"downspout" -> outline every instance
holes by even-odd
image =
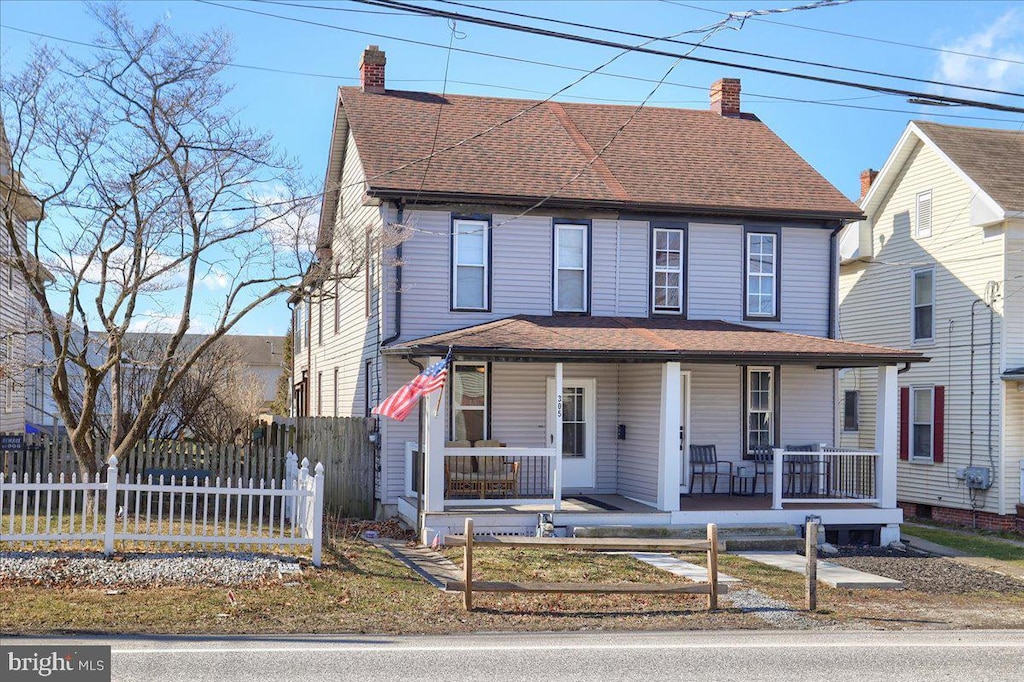
[[[393,335],[381,341],[380,346],[382,348],[395,341],[401,336],[402,287],[403,265],[402,267],[403,242],[400,241],[396,248],[396,282],[395,305],[395,331]],[[404,218],[404,201],[400,199],[396,201],[397,213],[397,223],[402,225]]]
[[[837,239],[839,232],[843,230],[847,225],[842,224],[830,233],[829,242],[829,287],[828,322],[828,338],[832,339],[836,339],[836,310],[838,303],[838,280],[837,271],[838,267],[837,258]]]

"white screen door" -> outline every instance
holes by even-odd
[[[688,493],[689,477],[689,456],[690,430],[689,426],[690,418],[690,402],[689,397],[691,372],[683,369],[680,380],[680,454],[680,493]]]
[[[562,489],[587,489],[596,487],[596,416],[596,379],[563,379],[562,460],[563,474]],[[547,385],[547,422],[548,446],[552,448],[555,438],[555,387],[553,378],[549,378]]]

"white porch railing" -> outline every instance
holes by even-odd
[[[324,466],[318,463],[312,476],[307,458],[297,467],[292,454],[288,470],[295,473],[281,481],[230,480],[189,478],[169,480],[126,476],[119,482],[117,457],[109,458],[105,481],[98,472],[93,480],[79,481],[75,473],[67,481],[62,473],[55,482],[51,473],[44,482],[38,474],[32,482],[26,474],[0,475],[0,541],[31,543],[67,541],[103,541],[105,555],[113,555],[116,541],[163,542],[205,546],[222,544],[224,548],[246,546],[310,545],[313,565],[321,565],[324,488]]]
[[[822,447],[814,451],[789,451],[779,448],[773,449],[773,509],[782,509],[784,504],[861,504],[882,507],[879,483],[882,479],[881,458],[879,453],[867,451],[849,451],[826,447]]]
[[[483,447],[479,448],[444,448],[444,471],[445,481],[444,504],[448,506],[493,506],[497,500],[506,504],[554,503],[560,494],[556,470],[556,450],[552,448]]]

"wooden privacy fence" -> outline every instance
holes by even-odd
[[[624,538],[560,538],[507,536],[474,538],[472,518],[466,518],[464,536],[445,536],[445,544],[464,547],[463,581],[448,581],[445,588],[446,592],[462,592],[465,610],[473,610],[473,592],[551,593],[708,594],[708,610],[717,609],[717,596],[728,592],[727,586],[718,582],[718,551],[717,528],[715,524],[707,524],[707,540],[655,540]],[[541,547],[599,551],[706,551],[708,581],[689,584],[639,583],[551,583],[529,582],[478,582],[473,579],[473,553],[475,544],[506,548]]]
[[[370,439],[375,430],[375,420],[366,418],[320,417],[310,417],[296,419],[296,451],[299,455],[323,463],[329,475],[325,491],[325,504],[334,513],[346,517],[372,519],[375,493],[375,449]]]
[[[110,457],[104,481],[98,472],[93,479],[78,480],[77,472],[48,477],[0,473],[0,541],[30,543],[66,541],[103,541],[105,555],[113,555],[116,542],[159,542],[229,548],[260,546],[309,545],[315,567],[321,564],[324,493],[324,466],[318,463],[312,476],[306,459],[299,466],[291,454],[288,470],[295,473],[279,481],[209,478],[157,478],[127,473],[120,480],[117,457]]]
[[[241,445],[230,443],[203,443],[177,440],[149,439],[141,441],[119,457],[120,472],[146,477],[148,472],[172,471],[232,480],[280,480],[285,476],[285,454],[295,446],[294,427],[282,424],[272,424],[263,428],[262,436]],[[17,473],[33,481],[38,474],[44,480],[49,475],[71,477],[79,468],[67,436],[52,437],[44,434],[23,434],[18,447],[0,447],[0,473]],[[111,454],[108,441],[98,441],[95,448],[98,468],[102,469]]]

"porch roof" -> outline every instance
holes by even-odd
[[[671,318],[645,318],[517,315],[499,320],[395,344],[385,349],[385,353],[407,355],[443,355],[451,345],[456,356],[495,359],[580,360],[611,359],[616,361],[649,362],[658,361],[815,364],[821,367],[874,366],[910,362],[926,362],[927,358],[918,352],[763,329],[715,320],[690,320]]]

